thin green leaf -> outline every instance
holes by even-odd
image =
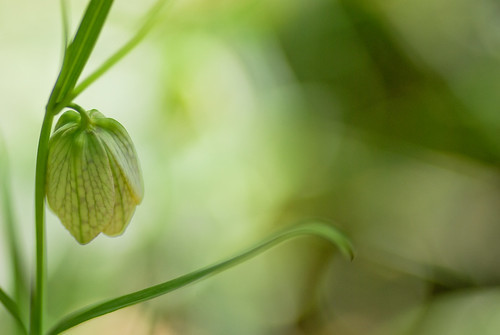
[[[52,110],[55,105],[66,97],[74,88],[89,58],[104,24],[112,4],[114,0],[91,0],[89,4],[73,41],[68,47],[66,51],[61,71],[55,85],[48,104],[48,110]]]
[[[115,53],[111,56],[98,68],[77,86],[72,93],[70,99],[71,101],[84,91],[89,86],[98,79],[105,73],[138,45],[153,27],[158,20],[162,8],[167,1],[165,0],[159,0],[146,15],[142,26],[132,38]]]
[[[192,272],[169,281],[92,306],[83,309],[75,312],[66,317],[53,327],[48,333],[48,335],[55,335],[60,333],[77,325],[89,320],[120,309],[155,298],[162,295],[230,268],[248,259],[257,255],[275,245],[291,238],[303,235],[315,235],[324,238],[337,246],[343,254],[352,259],[354,255],[350,241],[340,232],[332,226],[324,223],[316,222],[312,222],[299,225],[289,228],[273,235],[235,256],[212,265]]]
[[[12,281],[14,286],[15,298],[20,304],[27,296],[27,287],[24,274],[18,236],[16,228],[16,221],[12,201],[13,197],[11,192],[7,150],[6,150],[0,138],[0,207],[6,228],[8,251],[9,249],[12,269]]]
[[[14,301],[0,288],[0,301],[5,307],[9,313],[13,316],[19,327],[22,330],[23,334],[27,334],[27,329],[22,320],[18,307]]]

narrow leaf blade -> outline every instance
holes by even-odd
[[[80,83],[73,91],[70,99],[73,99],[83,92],[88,87],[105,73],[136,47],[145,37],[151,30],[158,21],[159,19],[162,7],[167,3],[167,0],[158,0],[145,17],[144,23],[134,36],[117,51],[112,55],[98,68]]]
[[[112,4],[114,0],[91,0],[86,10],[74,39],[67,49],[65,55],[62,68],[49,101],[49,109],[62,100],[73,90],[89,58],[104,24]]]
[[[335,245],[347,256],[351,259],[355,256],[349,239],[333,226],[320,222],[312,222],[298,225],[284,230],[271,236],[252,247],[226,260],[221,261],[215,264],[192,272],[160,284],[88,307],[67,316],[52,328],[47,335],[55,335],[91,319],[98,317],[135,304],[149,300],[185,286],[196,281],[201,280],[230,268],[246,260],[255,256],[279,243],[294,237],[305,235],[315,235],[325,239]]]
[[[2,214],[6,230],[6,243],[10,254],[11,264],[12,281],[14,286],[14,297],[22,306],[27,296],[27,285],[25,278],[21,249],[19,244],[18,227],[14,212],[13,199],[13,194],[10,181],[11,178],[9,168],[9,163],[7,151],[3,143],[2,138],[0,138],[0,213]]]

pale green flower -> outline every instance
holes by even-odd
[[[136,152],[132,142],[125,128],[115,120],[104,116],[96,110],[91,110],[86,118],[73,111],[67,111],[61,116],[49,143],[46,192],[49,205],[65,226],[80,244],[87,244],[101,232],[110,236],[120,235],[124,231],[143,196],[143,184]]]

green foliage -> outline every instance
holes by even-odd
[[[73,41],[69,45],[65,51],[64,59],[60,73],[48,103],[47,109],[52,110],[56,104],[65,101],[67,97],[71,92],[75,86],[88,60],[103,27],[112,4],[114,0],[92,0],[89,4],[78,30]]]
[[[45,199],[78,242],[86,244],[101,232],[112,236],[121,234],[130,220],[137,204],[142,200],[143,188],[137,157],[133,144],[125,128],[116,120],[105,117],[96,110],[87,111],[74,103],[73,99],[77,96],[127,54],[144,38],[158,18],[158,14],[165,1],[159,0],[147,15],[144,24],[133,37],[78,86],[78,81],[93,51],[112,5],[113,0],[90,0],[75,36],[68,45],[68,22],[65,3],[61,3],[62,10],[65,52],[62,67],[48,101],[39,139],[36,164],[35,199],[36,257],[34,286],[31,292],[31,305],[29,323],[29,335],[45,335],[46,287],[46,274]],[[291,227],[273,235],[231,258],[154,286],[103,302],[70,315],[57,323],[47,334],[58,334],[74,326],[91,319],[137,303],[149,300],[234,266],[264,251],[280,242],[300,235],[317,235],[338,246],[342,253],[351,258],[353,254],[352,246],[347,238],[335,228],[325,223],[317,222]],[[25,277],[21,270],[15,227],[10,200],[12,196],[8,190],[6,160],[2,159],[0,169],[4,203],[13,262],[13,278],[16,285],[16,299],[10,297],[0,288],[0,301],[15,320],[23,333],[28,333],[21,310],[23,293],[28,294],[23,284]],[[80,114],[70,111],[61,116],[51,137],[54,117],[65,108],[75,109]]]
[[[500,163],[500,142],[495,130],[491,131],[481,125],[474,111],[457,95],[441,73],[427,64],[415,53],[408,52],[407,47],[389,24],[380,5],[368,6],[363,0],[341,0],[337,1],[325,1],[304,11],[293,25],[285,28],[280,34],[285,52],[300,81],[318,83],[343,107],[338,110],[339,114],[328,114],[329,108],[318,110],[317,114],[329,119],[340,120],[347,126],[362,132],[368,140],[381,147],[398,150],[409,145],[415,150],[422,148],[473,159],[494,167]],[[315,61],[318,54],[322,55],[322,62]]]
[[[312,222],[295,226],[284,230],[269,237],[258,243],[254,246],[240,253],[235,256],[212,265],[192,272],[166,282],[89,307],[73,313],[62,320],[49,331],[47,335],[56,335],[72,327],[96,317],[142,302],[155,298],[225,270],[245,261],[250,258],[257,255],[275,245],[291,238],[304,235],[315,235],[325,239],[338,246],[344,255],[352,259],[354,255],[351,244],[347,238],[335,228],[324,223],[318,222]]]

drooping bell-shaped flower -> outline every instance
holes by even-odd
[[[46,192],[49,205],[64,225],[79,243],[86,244],[102,232],[109,236],[120,235],[124,231],[143,196],[143,184],[136,152],[126,129],[116,120],[104,117],[98,110],[92,110],[83,114],[72,111],[65,112],[59,119],[49,143]]]

